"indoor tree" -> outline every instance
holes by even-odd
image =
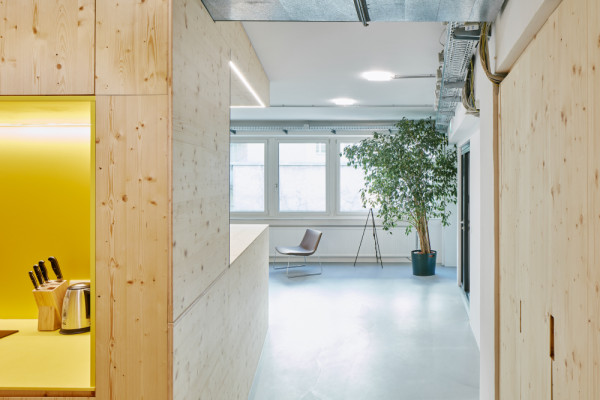
[[[448,140],[445,134],[436,131],[435,124],[431,119],[411,120],[404,118],[395,125],[397,132],[393,130],[389,133],[374,133],[372,137],[344,149],[344,154],[349,161],[347,165],[363,169],[365,176],[365,185],[361,192],[362,204],[377,209],[385,231],[404,221],[408,223],[406,230],[407,236],[414,227],[419,237],[421,253],[428,254],[432,252],[430,243],[428,223],[431,218],[440,218],[443,225],[447,226],[450,213],[446,206],[457,201],[457,185],[456,146],[448,146]]]

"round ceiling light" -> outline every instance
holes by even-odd
[[[356,100],[349,98],[336,98],[331,100],[333,103],[339,106],[348,106],[356,104],[357,102]]]
[[[372,81],[388,81],[393,79],[395,75],[393,73],[386,71],[366,71],[361,74],[362,77],[367,80]]]

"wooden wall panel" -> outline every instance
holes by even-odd
[[[0,0],[0,81],[0,95],[81,95],[94,93],[94,0],[63,0],[53,1],[35,0],[31,1],[11,0]]]
[[[184,400],[195,398],[220,400],[223,399],[247,399],[260,356],[268,325],[268,229],[262,225],[255,240],[232,264],[212,286],[208,295],[200,297],[174,324],[174,400]],[[232,230],[232,241],[237,239]]]
[[[563,399],[590,399],[589,394],[590,365],[588,335],[588,271],[590,264],[590,238],[588,192],[588,142],[595,132],[588,125],[588,35],[587,30],[588,0],[564,0],[521,56],[501,86],[501,130],[500,269],[500,398]],[[550,356],[550,318],[554,317],[554,362]]]
[[[89,400],[96,399],[96,397],[83,397],[76,394],[70,393],[69,392],[68,397],[54,397],[48,393],[45,392],[40,395],[40,397],[33,397],[29,394],[22,398],[22,392],[15,392],[15,394],[11,394],[7,392],[5,397],[0,397],[0,398],[4,399],[17,400],[70,400],[74,399],[79,400]]]
[[[97,43],[96,48],[96,93],[102,95],[133,94],[167,94],[169,85],[168,69],[170,56],[169,41],[170,29],[169,12],[170,0],[127,1],[113,0],[97,1],[96,22]]]
[[[587,338],[587,274],[588,252],[587,155],[588,138],[587,105],[587,5],[587,0],[564,0],[557,10],[557,38],[554,42],[555,61],[553,65],[552,81],[557,88],[557,95],[553,99],[556,117],[549,138],[550,188],[551,192],[550,263],[552,274],[552,300],[551,305],[555,328],[555,361],[553,365],[553,394],[555,399],[588,399],[587,390],[588,347]]]
[[[521,91],[523,81],[519,70],[515,70],[503,82],[500,98],[500,125],[501,129],[500,142],[500,205],[499,210],[501,222],[499,226],[500,275],[499,290],[500,313],[499,322],[500,328],[499,361],[500,399],[514,399],[519,398],[520,388],[520,366],[519,357],[521,345],[520,340],[520,320],[521,304],[518,271],[516,267],[517,254],[517,240],[515,234],[518,230],[517,221],[517,210],[512,205],[517,203],[517,179],[519,168],[518,163],[516,140],[517,125],[519,109],[513,106],[512,100],[508,93]]]
[[[96,375],[97,397],[101,399],[168,399],[168,324],[168,286],[170,237],[169,180],[171,152],[171,139],[169,133],[168,105],[169,97],[165,96],[98,96],[96,102],[96,137],[96,292]]]
[[[173,4],[173,69],[174,73],[173,88],[173,295],[173,322],[215,281],[229,265],[229,67],[229,49],[216,26],[200,2],[193,0],[176,0]]]
[[[78,400],[87,400],[96,399],[93,392],[71,392],[65,391],[59,392],[51,391],[53,392],[41,391],[8,391],[2,390],[0,399],[21,400],[68,400],[74,398]]]
[[[588,344],[590,363],[587,379],[589,384],[589,399],[600,399],[600,260],[600,124],[600,3],[596,0],[588,0],[588,8],[587,12],[588,20],[588,103],[589,107],[588,118],[588,128],[590,133],[588,151],[588,188],[589,210],[588,221],[590,221],[588,246],[589,250],[588,277],[588,319],[589,323],[588,336]]]
[[[173,294],[173,309],[169,319],[173,350],[173,398],[231,399],[247,397],[267,329],[268,236],[265,232],[251,249],[230,266],[229,224],[229,108],[231,95],[229,62],[234,51],[247,78],[255,90],[264,92],[266,76],[240,23],[214,23],[199,0],[174,0],[172,5],[173,21]]]

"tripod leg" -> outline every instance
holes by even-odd
[[[376,228],[374,216],[372,213],[372,208],[371,210],[372,222],[373,234],[375,250],[376,257],[376,261],[377,263],[378,261],[383,269],[383,264],[379,245]]]
[[[367,217],[361,238],[355,259],[354,264],[354,268],[356,265],[356,264],[360,250],[364,237],[365,232],[368,224],[370,214],[371,216],[372,214],[372,210],[371,208],[367,216]]]

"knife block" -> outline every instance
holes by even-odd
[[[53,331],[59,329],[61,325],[63,300],[69,283],[65,280],[61,282],[53,281],[47,283],[39,289],[32,290],[38,309],[38,331]]]

